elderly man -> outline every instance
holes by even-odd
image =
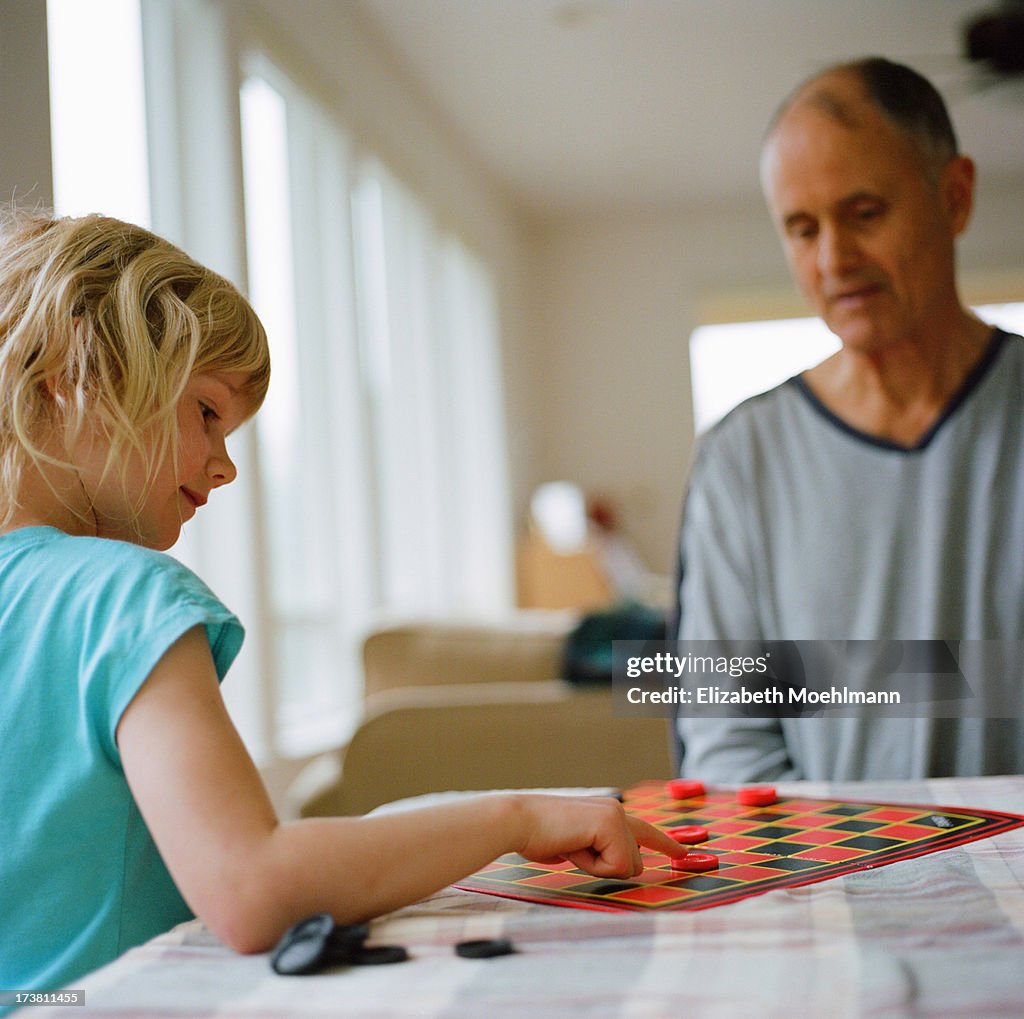
[[[786,100],[768,130],[761,163],[763,189],[792,272],[805,297],[842,343],[838,353],[794,379],[739,406],[704,438],[690,481],[680,542],[679,637],[685,640],[946,640],[1017,642],[1024,634],[1024,339],[985,325],[960,302],[956,286],[954,248],[971,215],[975,169],[959,150],[946,108],[936,90],[916,72],[878,57],[831,68],[802,85]],[[776,778],[860,779],[1024,772],[1024,726],[1017,719],[936,717],[923,705],[915,718],[893,715],[699,718],[685,712],[678,718],[683,773],[713,781],[742,782]]]

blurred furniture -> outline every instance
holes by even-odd
[[[615,599],[616,591],[597,547],[592,539],[585,495],[579,485],[569,481],[553,481],[539,485],[531,496],[527,530],[517,548],[516,572],[517,582],[517,604],[524,609],[569,609],[581,611],[607,606]]]
[[[610,687],[576,687],[559,679],[562,645],[576,617],[549,613],[523,613],[503,625],[467,625],[427,622],[390,627],[371,634],[364,643],[365,698],[363,719],[348,746],[317,761],[297,785],[298,812],[305,816],[359,814],[396,799],[437,791],[536,787],[621,786],[672,774],[668,726],[664,720],[614,717]]]
[[[475,1019],[480,1016],[559,1017],[584,1015],[726,1019],[747,1015],[771,1017],[1019,1017],[1024,999],[1024,827],[982,841],[807,886],[784,889],[705,911],[626,914],[546,906],[449,889],[372,922],[370,943],[406,945],[411,959],[399,966],[339,967],[319,975],[298,978],[275,976],[264,955],[240,955],[223,946],[195,920],[172,930],[74,984],[85,992],[89,1019],[136,1017],[319,1017],[337,1014]],[[878,783],[787,783],[782,795],[826,796],[1024,811],[1024,778],[984,778]],[[464,939],[510,937],[517,954],[479,962],[457,957],[452,945]],[[32,1016],[67,1019],[68,1008],[33,1007]]]
[[[548,681],[558,677],[564,640],[577,621],[575,614],[556,612],[521,612],[495,624],[419,621],[387,626],[369,634],[363,643],[364,695],[368,705],[385,692],[399,688],[477,684]]]
[[[586,611],[606,608],[620,600],[633,600],[666,607],[669,578],[651,574],[618,523],[618,515],[612,503],[606,498],[585,495],[579,485],[568,481],[552,481],[538,486],[531,499],[526,531],[518,543],[516,564],[517,602],[519,608]]]
[[[584,610],[605,607],[614,601],[615,595],[612,585],[594,545],[589,543],[577,551],[563,552],[553,549],[537,531],[531,531],[521,540],[517,549],[516,571],[517,583],[517,605],[527,609],[575,609]]]

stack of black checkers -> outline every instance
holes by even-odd
[[[366,947],[365,942],[369,936],[369,927],[360,924],[338,925],[329,914],[316,914],[297,923],[287,931],[271,954],[271,967],[280,975],[310,975],[333,966],[390,964],[406,961],[409,955],[401,946],[380,946]]]
[[[281,975],[311,975],[336,966],[380,965],[407,961],[409,957],[406,949],[400,946],[365,946],[370,933],[368,926],[359,924],[338,925],[329,914],[316,914],[296,923],[286,932],[271,954],[270,962],[274,971]],[[515,950],[511,942],[503,938],[462,941],[455,946],[455,953],[463,958],[482,959],[512,954]]]

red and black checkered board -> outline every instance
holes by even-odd
[[[463,889],[547,904],[604,910],[701,909],[733,902],[774,889],[798,886],[942,850],[1024,826],[1024,816],[973,809],[796,798],[780,800],[768,807],[748,807],[737,804],[733,790],[710,790],[706,795],[681,801],[671,799],[662,782],[641,784],[623,793],[626,810],[662,828],[696,825],[709,829],[709,841],[690,849],[719,856],[718,870],[691,874],[670,869],[668,857],[644,851],[645,873],[628,880],[595,878],[567,863],[543,864],[529,862],[515,854],[506,855],[455,886]]]

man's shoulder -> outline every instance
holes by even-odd
[[[807,409],[798,380],[795,376],[770,389],[745,399],[698,437],[688,483],[690,490],[707,485],[748,486],[755,477],[764,475],[764,466],[782,459],[801,459],[800,446],[810,440],[807,433],[811,430],[806,419]]]
[[[965,404],[969,415],[1000,419],[1005,418],[1005,407],[1015,408],[1020,413],[1024,413],[1024,336],[997,327],[987,351],[970,376],[957,402]]]
[[[1001,341],[1000,350],[1001,357],[1014,366],[1017,371],[1024,371],[1024,335],[1019,334],[1004,330],[999,330],[999,336]]]
[[[790,420],[801,401],[799,377],[794,376],[770,389],[745,399],[728,412],[698,438],[702,450],[713,450],[745,445],[754,440],[761,441],[767,436],[779,436],[786,421]]]

